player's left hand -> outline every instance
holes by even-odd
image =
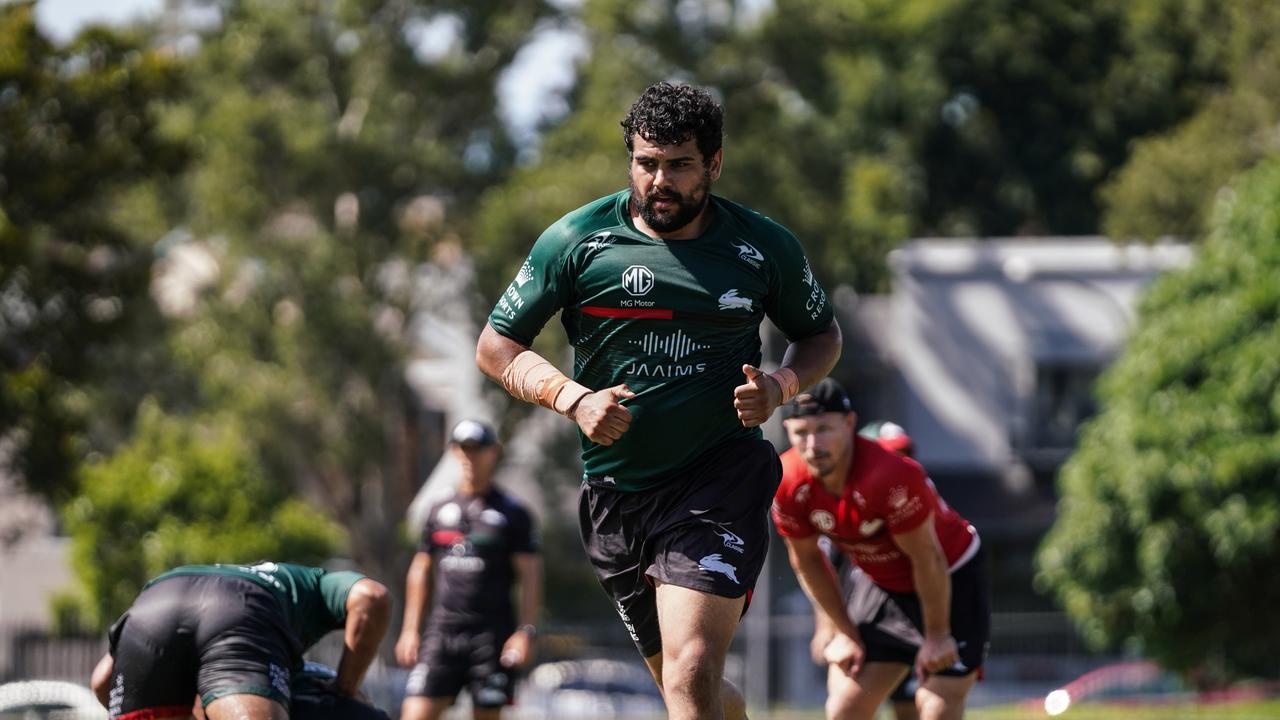
[[[743,364],[742,369],[747,382],[734,388],[734,406],[741,424],[745,427],[756,427],[767,421],[774,411],[781,403],[782,389],[777,380],[770,375],[751,365]]]
[[[504,644],[499,659],[503,667],[510,668],[519,668],[525,666],[532,658],[532,643],[529,635],[522,631],[518,630],[509,637]]]
[[[954,637],[948,634],[944,636],[926,636],[923,641],[917,653],[915,667],[915,674],[922,683],[928,675],[950,668],[959,660],[958,647]]]
[[[865,649],[860,639],[855,639],[842,632],[835,632],[833,637],[824,650],[824,658],[829,664],[834,665],[845,674],[850,677],[856,677],[862,667],[865,657]]]

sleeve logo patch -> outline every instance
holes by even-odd
[[[520,269],[514,281],[517,287],[522,287],[528,282],[533,279],[534,269],[528,260],[526,260]]]

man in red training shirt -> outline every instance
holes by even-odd
[[[990,618],[987,570],[976,530],[941,499],[920,465],[854,433],[857,421],[843,387],[828,378],[784,407],[783,420],[792,448],[782,455],[783,477],[772,508],[773,520],[786,543],[790,561],[805,592],[834,625],[835,633],[823,653],[830,666],[827,715],[834,720],[870,720],[890,692],[913,668],[920,681],[915,700],[923,720],[962,718],[965,701],[986,655]],[[838,582],[817,540],[825,535],[885,593],[884,601],[868,608],[847,608]]]

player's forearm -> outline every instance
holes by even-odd
[[[800,389],[811,387],[827,376],[834,367],[840,356],[843,342],[841,331],[837,322],[833,319],[831,325],[822,332],[790,344],[784,354],[781,367],[790,368],[797,376]]]
[[[791,552],[791,563],[802,588],[815,607],[815,611],[824,615],[834,629],[856,639],[858,635],[856,627],[849,618],[842,599],[837,581],[829,565],[820,554],[810,554]]]
[[[920,602],[926,636],[945,636],[951,634],[950,616],[951,582],[946,559],[939,548],[936,552],[928,553],[921,557],[912,557],[912,573],[917,595]]]
[[[422,618],[430,596],[430,586],[429,557],[424,553],[418,553],[412,561],[406,578],[405,599],[405,604],[402,622],[401,634],[420,634]]]
[[[375,657],[390,620],[391,602],[387,589],[378,583],[366,579],[360,581],[352,588],[347,601],[347,616],[344,628],[344,650],[338,667],[335,685],[339,692],[349,695],[356,694],[365,673]]]
[[[477,344],[476,364],[487,375],[496,381],[515,398],[545,407],[563,415],[569,415],[583,397],[591,393],[590,389],[575,382],[544,358],[523,345],[500,334],[490,325],[486,325]]]
[[[519,580],[519,607],[518,626],[536,626],[542,603],[543,589],[542,566],[541,559],[536,556],[532,556],[522,562]]]

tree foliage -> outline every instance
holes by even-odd
[[[349,532],[349,552],[362,568],[393,585],[407,563],[399,522],[427,469],[418,460],[412,425],[416,404],[404,376],[414,341],[412,321],[422,297],[416,285],[421,264],[456,256],[469,209],[482,189],[499,181],[515,159],[496,111],[495,83],[547,7],[540,1],[446,3],[357,0],[296,6],[250,0],[221,2],[222,21],[203,36],[191,63],[194,93],[172,109],[168,120],[199,150],[183,183],[188,201],[179,213],[187,239],[172,251],[197,253],[214,270],[177,318],[171,344],[183,370],[195,379],[196,397],[166,397],[166,407],[231,414],[246,428],[266,471],[331,513]],[[450,29],[448,42],[425,45],[420,36],[436,24]]]
[[[862,291],[887,290],[886,253],[907,237],[1094,233],[1100,224],[1099,186],[1127,160],[1131,141],[1178,123],[1196,108],[1222,74],[1223,52],[1204,49],[1198,35],[1222,26],[1209,3],[1156,2],[1129,7],[1096,0],[908,0],[780,0],[760,19],[743,15],[744,3],[630,2],[593,0],[584,4],[580,17],[591,48],[572,94],[573,112],[545,136],[541,159],[489,194],[479,220],[480,251],[507,277],[537,233],[561,213],[623,184],[625,157],[616,123],[642,88],[656,80],[673,78],[711,86],[726,106],[726,161],[718,191],[770,215],[795,230],[815,259],[814,268],[828,285],[849,284]]]
[[[1101,413],[1086,426],[1080,446],[1062,472],[1058,520],[1038,553],[1039,583],[1056,594],[1090,640],[1099,646],[1132,646],[1178,669],[1202,668],[1213,674],[1276,676],[1272,639],[1280,634],[1274,602],[1280,595],[1280,580],[1274,570],[1280,554],[1280,350],[1280,164],[1273,161],[1250,173],[1220,205],[1218,218],[1193,267],[1162,277],[1142,301],[1137,334],[1100,383]]]
[[[55,47],[35,29],[30,3],[0,5],[0,437],[2,469],[23,479],[29,488],[61,502],[74,492],[75,467],[96,435],[119,439],[131,416],[138,388],[162,357],[139,338],[152,336],[158,325],[147,294],[152,242],[169,230],[163,215],[148,198],[147,187],[169,183],[185,165],[186,149],[166,134],[160,120],[162,108],[183,92],[181,65],[169,55],[149,48],[143,30],[121,33],[93,28],[65,47]]]
[[[291,561],[317,563],[328,558],[342,540],[342,530],[290,494],[288,485],[270,476],[259,463],[249,430],[233,417],[188,418],[165,415],[155,402],[146,402],[140,410],[136,429],[130,441],[110,456],[85,466],[84,490],[64,512],[73,543],[73,563],[80,581],[84,624],[101,629],[129,606],[145,581],[177,565],[287,558]]]
[[[1154,238],[1169,235],[1193,239],[1205,236],[1217,192],[1227,187],[1235,176],[1266,158],[1280,154],[1280,137],[1274,125],[1280,112],[1280,42],[1274,29],[1280,24],[1280,6],[1266,0],[1233,0],[1223,3],[1178,3],[1168,11],[1186,31],[1196,32],[1197,42],[1189,47],[1218,67],[1218,78],[1190,118],[1167,131],[1135,140],[1132,158],[1102,190],[1106,211],[1104,230],[1114,238]]]

